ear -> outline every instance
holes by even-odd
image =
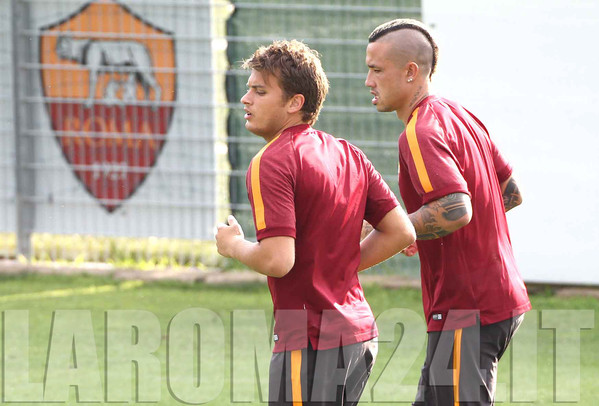
[[[410,82],[414,81],[417,77],[419,73],[419,67],[417,63],[412,61],[410,61],[406,66],[406,79],[409,83]]]
[[[305,101],[305,97],[301,94],[295,94],[295,95],[291,97],[288,101],[288,112],[291,114],[298,112],[302,109],[303,106]]]

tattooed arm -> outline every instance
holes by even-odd
[[[410,214],[409,217],[416,231],[418,240],[426,240],[440,238],[449,234],[468,224],[472,216],[472,208],[469,196],[463,193],[453,193],[424,205],[420,209],[415,212]]]
[[[507,180],[501,183],[501,188],[503,200],[504,207],[506,212],[519,205],[522,203],[522,198],[517,184],[513,177],[510,176]]]

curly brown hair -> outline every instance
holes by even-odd
[[[254,70],[272,75],[277,78],[287,100],[297,94],[303,95],[305,99],[302,109],[302,118],[305,123],[313,124],[317,119],[324,101],[328,92],[329,82],[322,68],[318,52],[310,48],[302,42],[295,40],[287,41],[275,41],[268,46],[263,46],[257,49],[251,57],[243,62],[242,68]]]

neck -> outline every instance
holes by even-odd
[[[287,129],[293,127],[297,125],[305,124],[309,124],[309,123],[302,121],[301,118],[295,118],[297,119],[292,119],[287,122],[282,126],[281,126],[280,130],[275,133],[271,135],[267,135],[263,136],[267,143],[270,142],[280,135]]]
[[[429,96],[428,86],[424,84],[419,84],[416,88],[410,99],[409,103],[402,109],[396,111],[398,117],[406,126],[412,113],[418,104],[427,97]]]

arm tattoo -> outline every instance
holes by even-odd
[[[449,232],[440,226],[437,221],[436,216],[438,213],[438,207],[428,207],[426,206],[421,209],[422,210],[420,219],[416,220],[418,224],[414,224],[415,228],[417,232],[417,239],[424,240],[434,239],[443,237],[449,234]]]
[[[421,207],[417,212],[410,214],[410,218],[416,230],[418,239],[425,240],[440,238],[452,233],[455,229],[447,229],[447,222],[453,222],[458,220],[467,214],[468,210],[463,200],[464,198],[462,193],[453,193]]]
[[[457,193],[453,193],[446,196],[440,199],[441,207],[445,210],[441,213],[445,219],[449,221],[456,221],[462,217],[467,214],[467,210],[462,199],[464,198]]]
[[[502,194],[504,207],[506,212],[517,206],[522,203],[522,198],[515,180],[511,178],[505,188]]]

